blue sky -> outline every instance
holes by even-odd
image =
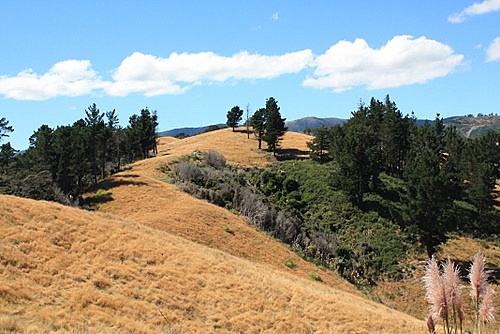
[[[292,120],[307,116],[348,118],[361,101],[368,102],[372,96],[382,100],[387,93],[405,115],[414,112],[418,118],[433,119],[438,112],[444,117],[459,115],[499,113],[500,81],[500,0],[473,1],[469,0],[348,1],[326,0],[304,1],[221,1],[116,1],[108,0],[64,1],[1,0],[0,8],[0,117],[6,117],[15,130],[7,140],[17,149],[27,148],[29,136],[43,123],[53,127],[70,124],[85,116],[85,110],[94,102],[102,112],[116,109],[122,126],[127,126],[129,116],[147,107],[158,112],[161,130],[190,126],[194,127],[226,122],[226,112],[236,105],[244,109],[249,105],[251,113],[264,106],[267,98],[272,96],[277,100],[283,117]]]

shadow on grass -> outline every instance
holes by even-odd
[[[120,179],[108,179],[104,180],[98,184],[95,188],[96,191],[100,189],[107,190],[108,190],[121,186],[131,185],[136,186],[143,186],[147,185],[147,183],[140,181],[126,180],[128,179],[132,179],[137,178],[140,176],[133,174],[128,174],[130,175],[119,176]]]
[[[109,202],[113,200],[112,193],[113,192],[106,191],[102,191],[100,188],[96,193],[95,195],[89,196],[84,199],[84,204],[87,208],[91,210],[95,210],[100,204],[103,204]]]
[[[97,208],[101,204],[107,203],[113,201],[112,193],[111,190],[120,186],[125,186],[129,185],[138,186],[144,186],[148,184],[140,181],[127,180],[137,178],[140,176],[133,174],[128,175],[120,176],[121,179],[108,179],[104,180],[94,187],[93,190],[94,194],[86,197],[84,200],[84,204],[88,209],[93,210]]]
[[[233,132],[248,134],[253,134],[253,131],[252,130],[248,130],[248,131],[245,129],[235,129]]]
[[[276,154],[276,158],[278,161],[295,160],[305,160],[310,158],[309,153],[311,153],[307,150],[303,150],[292,148],[288,148],[286,149],[278,149]]]
[[[490,262],[486,258],[485,269],[490,271],[489,279],[488,282],[495,284],[500,284],[500,267]],[[461,275],[461,280],[465,282],[469,282],[468,275],[468,271],[470,268],[472,261],[455,260],[451,259],[451,261],[455,263],[459,268]]]

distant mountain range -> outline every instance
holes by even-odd
[[[305,117],[300,119],[286,122],[286,127],[287,125],[289,131],[298,132],[304,132],[305,129],[315,129],[321,127],[321,125],[328,127],[333,126],[340,125],[344,124],[347,120],[338,118],[325,118],[309,117]]]
[[[497,132],[500,132],[500,116],[482,116],[476,117],[455,116],[442,119],[446,126],[452,125],[456,127],[459,134],[467,138],[471,138],[484,135],[490,130]],[[303,118],[286,122],[289,131],[298,132],[304,132],[305,129],[312,129],[319,128],[322,124],[327,127],[344,124],[348,119],[334,118],[303,117]],[[183,133],[188,136],[193,136],[207,130],[210,126],[204,126],[202,127],[192,127],[178,128],[160,132],[157,134],[160,136],[169,136],[173,137]],[[417,120],[417,125],[423,125],[426,120],[422,120]],[[225,127],[225,124],[217,124],[218,127]],[[427,120],[431,124],[433,124],[433,120]]]
[[[209,126],[205,126],[201,127],[191,127],[177,128],[160,132],[157,134],[161,137],[174,137],[178,135],[183,133],[187,136],[193,136],[203,132],[209,128]],[[216,124],[216,126],[221,127],[226,127],[226,124]]]

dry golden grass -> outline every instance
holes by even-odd
[[[326,284],[315,282],[288,269],[279,270],[208,247],[134,221],[103,213],[86,212],[52,203],[0,196],[0,228],[3,236],[0,243],[0,332],[31,332],[116,333],[128,332],[141,333],[158,333],[170,327],[188,333],[234,332],[327,333],[412,333],[423,331],[423,323],[411,317],[369,301],[358,295],[348,293]],[[221,230],[219,234],[221,239],[233,236]],[[297,259],[298,268],[304,265]],[[166,320],[160,315],[159,310],[164,314]]]

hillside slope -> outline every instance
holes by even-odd
[[[405,333],[424,332],[425,325],[421,321],[368,300],[334,273],[321,270],[298,257],[285,246],[251,226],[241,217],[180,192],[176,187],[161,180],[158,168],[167,162],[196,150],[216,149],[227,157],[228,162],[246,165],[263,165],[274,159],[271,154],[256,150],[256,140],[226,129],[182,140],[161,138],[158,157],[136,163],[126,170],[107,179],[88,200],[93,200],[100,212],[89,212],[52,203],[0,196],[0,228],[3,237],[0,241],[0,332],[12,332],[157,333],[171,328],[180,333],[242,332],[331,333]],[[300,134],[288,133],[282,147],[298,152],[305,151],[305,143],[310,137]],[[311,272],[318,274],[324,282],[315,282],[310,277]],[[292,270],[283,264],[291,258],[295,266]],[[230,226],[233,233],[226,233],[225,226]]]
[[[213,249],[138,223],[107,214],[88,212],[47,202],[40,202],[1,195],[0,200],[0,228],[3,234],[0,244],[0,332],[67,332],[90,333],[100,332],[117,333],[125,332],[156,333],[172,328],[186,333],[235,332],[257,332],[390,333],[421,332],[423,323],[407,315],[387,309],[356,295],[350,294],[321,283],[298,277],[293,273],[275,269]]]

